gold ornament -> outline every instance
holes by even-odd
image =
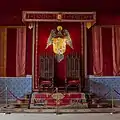
[[[64,54],[66,50],[66,45],[69,45],[73,50],[72,41],[70,35],[68,31],[69,30],[64,29],[64,31],[62,26],[57,26],[57,29],[56,30],[52,29],[48,39],[47,42],[46,50],[50,45],[53,45],[53,51],[56,55],[56,58],[58,62],[59,62],[64,59]]]
[[[58,26],[57,29],[58,31],[62,31],[63,30],[62,26]]]
[[[92,25],[92,23],[91,22],[87,22],[86,25],[87,28],[90,29]]]
[[[57,17],[58,20],[62,20],[62,14],[58,14]]]

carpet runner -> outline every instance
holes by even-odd
[[[63,108],[88,108],[88,105],[85,93],[45,93],[33,92],[31,96],[30,103],[30,108],[54,108],[58,107]]]

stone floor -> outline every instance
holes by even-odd
[[[57,114],[62,113],[68,113],[66,114],[71,113],[120,113],[120,107],[108,108],[94,108],[80,109],[81,108],[77,109],[78,108],[74,109],[76,108],[72,109],[65,109],[61,108],[47,109],[28,109],[28,105],[23,107],[24,108],[15,108],[15,106],[10,104],[10,105],[6,107],[6,105],[4,104],[0,104],[0,113],[59,113]]]
[[[8,114],[0,113],[0,120],[120,120],[120,114],[116,114],[104,113],[94,113],[78,114],[63,114],[59,115],[53,114],[36,114],[32,113],[30,114],[24,113],[20,114],[16,113]]]
[[[114,109],[110,108],[93,108],[89,109],[91,108],[85,109],[59,109],[61,108],[55,109],[35,109],[21,108],[12,108],[8,107],[8,108],[1,107],[0,109],[0,113],[9,113],[7,114],[12,113],[53,113],[60,114],[64,113],[62,114],[68,113],[66,114],[71,113],[120,113],[120,108],[112,108]]]

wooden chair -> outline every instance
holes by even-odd
[[[39,77],[39,82],[40,86],[39,84],[39,90],[40,90],[44,91],[45,89],[43,88],[48,88],[49,90],[49,88],[53,89],[54,85],[54,56],[52,55],[45,54],[41,56],[40,57],[40,64],[39,69],[40,67],[39,74],[40,72]]]
[[[70,54],[66,56],[66,72],[65,85],[66,93],[68,90],[68,88],[73,86],[76,87],[79,92],[81,91],[81,82],[80,67],[80,55],[76,53],[71,53],[73,54]]]

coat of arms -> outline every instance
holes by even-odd
[[[69,33],[68,30],[62,28],[62,26],[58,26],[57,29],[52,29],[50,33],[49,37],[47,41],[47,44],[46,49],[51,45],[53,45],[53,51],[56,55],[56,58],[58,62],[62,61],[64,58],[64,54],[66,50],[66,45],[68,45],[73,49],[72,41]]]

